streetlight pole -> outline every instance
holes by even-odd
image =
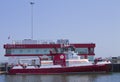
[[[31,8],[31,38],[33,41],[33,6],[35,3],[34,2],[30,2]]]

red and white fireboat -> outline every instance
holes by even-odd
[[[70,45],[64,45],[63,47],[63,45],[58,49],[62,51],[60,52],[56,49],[58,48],[54,48],[54,51],[52,50],[49,51],[49,55],[51,56],[51,60],[46,60],[44,59],[48,57],[46,56],[37,56],[35,59],[34,57],[28,58],[17,58],[18,63],[10,66],[12,66],[10,70],[9,69],[8,74],[57,74],[74,73],[81,73],[98,72],[109,72],[111,69],[109,65],[111,63],[108,61],[100,61],[100,62],[96,60],[96,61],[92,62],[94,61],[89,61],[89,60],[85,58],[81,58],[79,54],[78,56],[78,52],[77,52],[75,47],[74,46],[69,44]],[[19,48],[15,50],[17,50],[23,47],[26,48],[24,47],[28,44],[25,44],[25,46],[16,45],[14,46],[9,45],[5,45],[5,47],[3,47],[9,49],[8,52],[8,53],[12,53],[11,55],[13,57],[12,60],[14,57],[14,53],[19,53],[16,51],[9,51],[9,50],[15,48]],[[26,52],[21,50],[20,53],[24,52]],[[25,48],[24,50],[26,50]],[[38,52],[37,50],[36,52]],[[10,56],[9,54],[6,55],[9,55]]]

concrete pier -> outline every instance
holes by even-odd
[[[0,74],[6,74],[8,72],[4,71],[0,71]]]
[[[112,69],[111,72],[120,72],[120,64],[111,64]]]

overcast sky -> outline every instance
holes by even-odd
[[[95,51],[96,57],[120,56],[120,0],[1,0],[0,5],[0,60],[1,60],[5,59],[4,54],[3,44],[8,43],[13,41],[11,40],[20,40],[27,39],[31,38],[31,8],[30,1],[34,1],[35,3],[33,6],[33,38],[36,40],[40,40],[42,39],[47,40],[68,39],[73,43],[95,43],[96,45]],[[9,35],[10,39],[8,40]]]

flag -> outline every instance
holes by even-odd
[[[35,4],[33,3],[35,2],[30,2],[31,5]]]
[[[10,36],[8,36],[8,39],[10,39]]]

